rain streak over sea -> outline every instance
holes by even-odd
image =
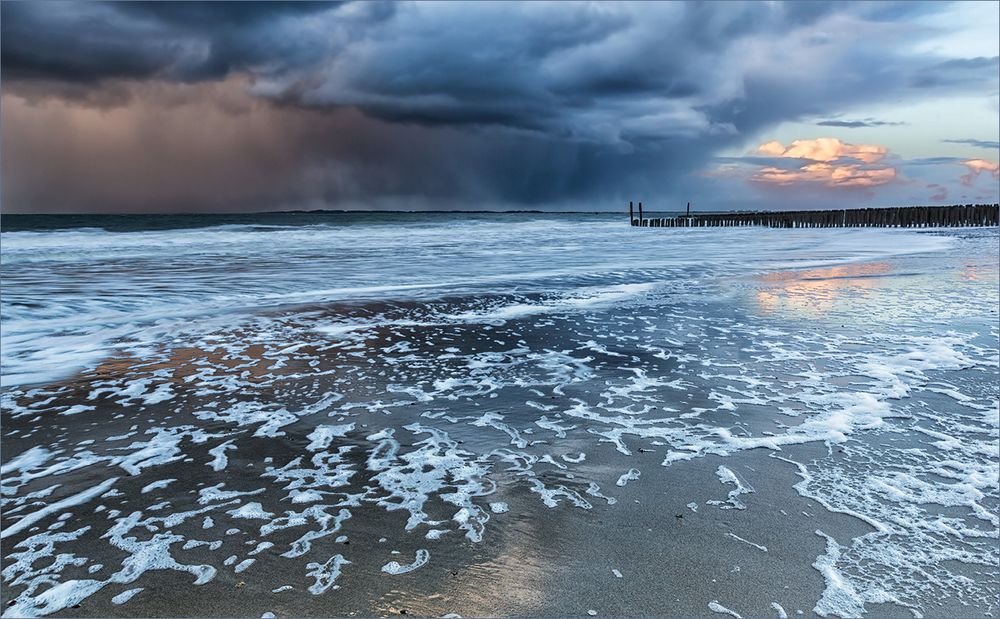
[[[999,470],[997,229],[637,229],[619,215],[411,215],[286,214],[222,218],[5,218],[2,240],[2,616],[85,615],[286,615],[493,614],[614,614],[615,588],[660,582],[659,596],[632,614],[837,615],[997,614]],[[586,569],[590,596],[575,609],[545,607],[545,599]],[[587,550],[642,534],[661,564]],[[679,547],[739,558],[712,573]],[[787,565],[803,585],[777,585]],[[657,575],[687,568],[684,584]],[[595,544],[567,541],[589,527]]]

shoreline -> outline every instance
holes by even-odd
[[[906,554],[919,549],[921,527],[935,520],[988,533],[992,526],[965,508],[996,506],[995,492],[978,499],[955,495],[951,508],[895,500],[862,482],[866,473],[890,485],[945,457],[988,472],[997,463],[964,445],[990,446],[990,373],[989,303],[948,304],[954,282],[983,291],[996,267],[989,236],[975,259],[914,254],[828,268],[823,277],[727,278],[683,296],[661,291],[581,311],[558,309],[474,323],[391,322],[333,336],[307,331],[287,316],[262,332],[209,333],[168,354],[117,360],[63,384],[4,392],[4,525],[115,478],[108,491],[75,505],[67,502],[5,539],[5,569],[27,536],[63,536],[56,549],[85,560],[56,571],[58,582],[112,581],[50,616],[259,616],[268,611],[280,616],[498,615],[715,616],[714,605],[747,616],[774,616],[776,603],[790,616],[858,601],[877,616],[913,616],[905,606],[871,603],[872,591],[825,603],[824,556],[847,583],[880,581],[907,595],[919,591],[891,574],[900,565],[870,552],[884,544]],[[941,596],[917,601],[925,614],[985,614],[996,609],[981,601],[983,564],[948,565],[931,558],[919,568],[968,578],[965,607],[945,579]],[[856,542],[876,529],[852,515],[831,512],[798,490],[801,469],[772,455],[798,462],[810,474],[805,494],[825,497],[838,510],[868,505],[868,517],[893,529],[875,544]],[[43,551],[20,584],[5,575],[4,608],[47,560]],[[951,312],[925,324],[908,294]],[[902,507],[912,524],[889,521],[878,510]],[[393,308],[403,316],[429,311],[419,304]],[[48,450],[12,466],[33,445]],[[181,568],[157,569],[170,556]],[[967,428],[955,436],[955,418]]]

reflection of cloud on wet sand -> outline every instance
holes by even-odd
[[[373,606],[378,616],[398,616],[403,608],[411,616],[438,616],[457,611],[464,616],[482,617],[509,614],[515,616],[537,614],[547,601],[548,578],[552,568],[550,560],[542,551],[541,532],[537,526],[536,515],[530,518],[522,516],[513,522],[491,527],[485,546],[473,549],[476,558],[470,563],[464,563],[465,553],[452,554],[452,561],[439,557],[439,565],[450,563],[449,569],[435,571],[433,576],[426,572],[418,576],[413,587],[398,586],[374,602]],[[427,590],[436,592],[428,595]]]
[[[964,262],[958,273],[959,279],[966,282],[991,281],[996,281],[997,277],[997,273],[996,264],[988,265],[971,262]]]
[[[863,291],[871,291],[876,287],[878,278],[892,272],[892,266],[886,262],[854,264],[802,271],[778,271],[758,276],[758,281],[764,284],[754,297],[761,314],[768,315],[777,312],[786,312],[809,317],[819,317],[831,311],[837,302],[847,296]]]

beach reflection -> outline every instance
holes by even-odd
[[[982,279],[986,270],[978,264],[966,262],[967,263],[963,263],[962,268],[959,274],[961,280],[973,282]]]
[[[840,302],[870,293],[881,285],[881,278],[891,273],[893,266],[887,262],[873,262],[799,271],[778,271],[758,276],[757,280],[761,285],[754,297],[759,313],[766,316],[778,313],[789,313],[811,318],[821,317],[833,311]]]
[[[537,524],[524,514],[515,521],[507,523],[509,530],[493,529],[493,545],[480,550],[479,560],[463,565],[460,556],[453,556],[450,569],[434,571],[434,576],[424,575],[413,588],[397,588],[373,601],[374,615],[381,617],[399,616],[404,609],[406,614],[417,616],[442,616],[457,609],[462,611],[460,615],[477,617],[494,616],[508,612],[527,615],[537,614],[546,602],[547,577],[551,569],[552,556],[547,556],[540,551],[543,546]],[[428,584],[436,593],[428,595]]]

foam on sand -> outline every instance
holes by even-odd
[[[816,567],[825,581],[816,612],[860,616],[869,604],[891,602],[915,612],[933,611],[939,599],[959,599],[984,612],[996,610],[998,463],[997,337],[993,288],[959,292],[922,280],[880,296],[870,278],[802,272],[804,264],[843,265],[906,251],[938,251],[953,242],[925,234],[878,231],[721,231],[694,263],[690,236],[669,247],[582,226],[590,248],[549,256],[541,269],[532,255],[569,231],[532,223],[527,247],[497,227],[478,230],[496,236],[456,240],[463,265],[476,265],[467,277],[442,277],[439,232],[374,231],[374,251],[401,251],[407,268],[385,270],[387,280],[374,287],[327,260],[340,231],[282,232],[282,274],[258,271],[271,241],[243,228],[197,232],[221,247],[210,261],[193,253],[189,268],[228,268],[227,256],[246,264],[253,291],[219,285],[211,293],[160,279],[165,292],[154,299],[142,278],[118,295],[122,308],[104,307],[97,299],[32,289],[46,303],[29,315],[4,296],[3,376],[4,445],[33,445],[3,464],[0,496],[7,561],[2,577],[14,600],[5,617],[63,613],[81,600],[148,588],[131,606],[150,598],[157,570],[175,570],[194,586],[211,581],[220,568],[288,597],[295,573],[318,595],[335,589],[342,567],[381,547],[364,548],[366,527],[398,520],[366,517],[372,508],[401,516],[402,531],[378,530],[372,539],[411,534],[424,546],[409,564],[390,560],[373,576],[385,579],[452,556],[459,545],[481,542],[530,507],[614,514],[621,495],[657,492],[638,471],[701,459],[720,480],[707,504],[730,510],[757,510],[750,492],[766,503],[770,486],[732,457],[748,450],[765,450],[800,476],[794,490],[831,511],[862,519],[873,531],[849,540],[818,536]],[[65,240],[15,239],[16,262],[43,282],[53,265],[101,276],[105,250],[160,266],[166,246],[201,247],[175,231],[139,240],[94,232],[72,237],[104,247],[78,266]],[[515,274],[477,257],[492,242],[527,256]],[[727,537],[749,547],[754,562],[775,560],[757,531],[739,528]],[[67,383],[28,383],[99,363],[106,364]],[[776,261],[796,265],[768,279],[753,279]],[[819,445],[813,460],[795,461],[795,445]],[[50,245],[51,264],[27,250],[35,241]],[[297,261],[298,243],[314,248],[313,263]],[[704,494],[674,497],[695,512]],[[333,543],[343,554],[315,556]],[[709,610],[738,615],[715,600]],[[632,569],[619,564],[608,578]]]
[[[727,614],[737,619],[742,619],[742,616],[735,611],[726,607],[721,605],[716,599],[708,604],[708,608],[713,612],[721,614]]]
[[[388,574],[397,575],[407,573],[419,568],[426,564],[430,558],[430,553],[425,549],[417,549],[415,559],[411,564],[402,565],[395,561],[391,561],[382,566],[382,571]]]
[[[49,515],[59,512],[67,508],[78,506],[91,500],[105,492],[114,485],[118,478],[114,477],[108,479],[93,487],[46,506],[36,511],[23,515],[12,525],[5,527],[0,533],[0,539],[16,534]]]
[[[716,500],[706,501],[710,505],[716,505],[724,509],[746,509],[746,505],[738,497],[743,494],[752,493],[753,489],[743,484],[733,471],[723,465],[719,465],[716,473],[720,481],[724,484],[731,484],[736,487],[728,493],[728,499],[724,502]]]

